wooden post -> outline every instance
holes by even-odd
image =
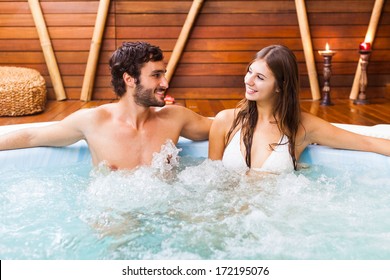
[[[64,100],[67,98],[65,92],[57,63],[52,46],[45,22],[41,8],[38,0],[28,0],[29,6],[31,10],[34,21],[36,26],[44,56],[48,69],[50,77],[52,81],[53,86],[57,101],[58,100]]]
[[[309,78],[311,91],[313,100],[317,100],[321,99],[321,97],[318,80],[315,63],[314,57],[309,26],[307,16],[305,4],[304,0],[295,0],[296,10],[297,10],[297,14],[301,36],[303,47],[306,64]]]
[[[194,0],[191,7],[178,39],[176,43],[173,51],[167,66],[166,78],[169,83],[173,75],[183,50],[188,38],[191,29],[194,23],[196,17],[200,10],[204,0]]]
[[[104,32],[105,24],[110,4],[110,0],[100,0],[97,15],[92,39],[85,73],[81,93],[80,100],[85,101],[90,101],[92,96],[97,65],[99,57],[100,50],[102,39]]]
[[[381,13],[384,2],[384,0],[376,0],[374,4],[374,7],[371,16],[368,29],[365,38],[364,42],[368,42],[372,45],[374,40],[376,31]],[[359,60],[352,87],[350,95],[350,99],[356,100],[355,99],[357,98],[359,91],[359,85],[361,73],[361,65],[362,61],[360,58]]]

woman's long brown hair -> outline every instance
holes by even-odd
[[[271,45],[260,50],[256,55],[254,60],[248,65],[247,70],[254,61],[262,59],[266,62],[269,68],[273,73],[276,79],[277,85],[280,90],[277,94],[273,110],[273,116],[280,131],[288,137],[289,152],[293,161],[294,169],[297,170],[297,163],[295,153],[296,136],[300,122],[300,118],[301,112],[299,102],[299,73],[296,58],[292,51],[286,47],[281,45]],[[232,126],[229,131],[226,138],[226,143],[228,142],[232,134],[240,124],[242,132],[246,155],[245,160],[248,167],[251,167],[251,151],[254,131],[258,118],[258,114],[256,102],[242,99],[237,106],[238,111],[234,119]],[[288,143],[272,143],[270,148],[283,144]]]

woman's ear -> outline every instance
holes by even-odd
[[[276,80],[275,81],[274,87],[275,89],[275,93],[280,93],[280,88]]]
[[[136,79],[131,76],[127,73],[125,72],[123,75],[123,79],[127,86],[132,87],[134,87],[136,83]]]

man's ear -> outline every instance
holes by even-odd
[[[127,86],[132,87],[134,87],[136,84],[136,79],[131,76],[127,73],[125,72],[123,75],[123,79]]]

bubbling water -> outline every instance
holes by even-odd
[[[0,257],[24,259],[390,259],[390,191],[390,183],[385,175],[376,173],[356,174],[335,169],[316,166],[297,172],[277,175],[261,174],[239,174],[227,171],[220,161],[179,157],[179,150],[169,141],[154,158],[151,166],[142,166],[131,171],[121,170],[113,171],[103,164],[89,171],[87,167],[73,166],[59,170],[52,176],[45,174],[27,174],[15,182],[0,180],[1,200],[3,207],[3,216],[0,229]]]
[[[161,146],[161,149],[159,153],[154,153],[153,156],[152,160],[151,167],[160,171],[161,174],[170,171],[179,166],[179,152],[183,149],[178,149],[175,145],[172,140],[167,140],[165,144]]]

